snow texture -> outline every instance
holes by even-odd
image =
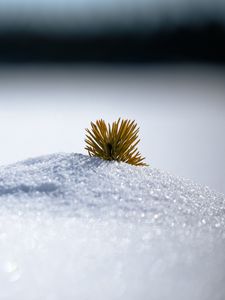
[[[34,300],[89,299],[126,299],[159,300],[163,299],[182,300],[225,300],[225,197],[205,187],[149,167],[136,167],[116,162],[109,162],[79,154],[65,154],[61,153],[31,159],[0,168],[0,299]]]

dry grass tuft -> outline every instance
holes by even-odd
[[[138,137],[139,128],[137,128],[137,124],[133,121],[129,120],[121,120],[120,118],[112,124],[107,126],[104,120],[97,120],[96,123],[91,122],[91,129],[86,129],[87,132],[85,141],[86,145],[85,149],[87,150],[90,156],[96,156],[105,160],[113,160],[120,161],[137,166],[146,166],[148,165],[142,161],[145,159],[138,151],[137,146],[140,140]]]

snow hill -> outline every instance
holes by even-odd
[[[205,187],[149,167],[136,167],[116,162],[109,162],[79,154],[65,154],[61,153],[31,159],[0,168],[0,284],[1,292],[0,299],[36,300],[43,299],[59,300],[68,299],[147,299],[172,299],[221,300],[225,299],[225,197]]]

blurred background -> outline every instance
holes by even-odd
[[[141,145],[140,150],[150,165],[208,186],[217,191],[225,193],[225,6],[224,0],[93,0],[0,0],[0,150],[0,164],[3,165],[30,157],[59,152],[77,152],[84,153],[84,128],[88,127],[91,121],[102,118],[111,122],[119,117],[135,119],[140,126]]]

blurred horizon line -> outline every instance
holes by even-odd
[[[29,27],[25,28],[21,27],[12,28],[9,30],[4,29],[0,30],[0,64],[23,63],[77,63],[81,62],[113,63],[129,63],[192,62],[223,64],[225,63],[225,27],[219,22],[207,22],[207,24],[198,26],[190,24],[176,27],[161,28],[155,31],[150,29],[142,31],[137,29],[132,31],[111,29],[110,27],[106,28],[104,32],[99,32],[90,34],[70,33],[58,32],[54,34],[47,32],[41,32]]]

